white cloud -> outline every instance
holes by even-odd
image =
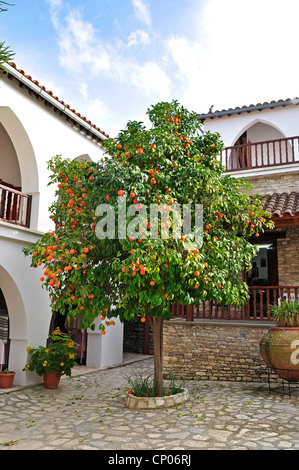
[[[46,0],[46,4],[47,2],[53,10],[54,9],[60,7],[62,4],[62,0]]]
[[[296,59],[298,47],[297,19],[299,14],[299,2],[295,0],[285,0],[282,7],[278,0],[252,0],[246,3],[235,0],[208,0],[204,9],[195,10],[189,28],[192,33],[192,40],[185,35],[169,38],[167,45],[171,59],[175,65],[176,76],[180,81],[183,90],[182,99],[186,105],[199,112],[207,112],[211,104],[215,105],[214,109],[219,109],[297,96],[298,92],[299,63]]]
[[[105,118],[106,118],[108,113],[108,109],[106,105],[104,104],[102,100],[98,99],[93,99],[95,100],[89,100],[86,104],[86,112],[88,116],[88,118],[94,122],[100,122]]]
[[[83,96],[81,97],[87,98],[88,94],[88,88],[86,83],[80,83],[78,87],[78,89],[80,93]]]
[[[59,24],[53,23],[58,32],[59,54],[60,65],[78,76],[85,74],[87,80],[101,76],[101,78],[105,77],[122,84],[133,85],[146,94],[151,93],[157,96],[169,95],[170,82],[166,74],[158,64],[152,61],[148,62],[133,56],[129,58],[125,56],[125,52],[122,44],[113,44],[104,42],[98,37],[92,24],[82,19],[81,13],[77,10],[72,10]],[[140,43],[145,44],[149,42],[149,34],[139,29],[130,35],[128,45]],[[81,94],[85,95],[86,89],[79,85]]]
[[[62,6],[62,0],[46,0],[46,3],[48,3],[50,7],[51,20],[55,28],[59,27],[58,26],[58,16],[60,9]]]
[[[131,33],[128,39],[128,47],[130,47],[133,45],[144,44],[142,45],[149,44],[150,40],[150,37],[148,33],[144,31],[140,30],[138,30],[136,31]]]
[[[178,26],[176,35],[166,33],[167,25],[160,31],[152,19],[149,5],[154,8],[156,3],[145,0],[130,0],[139,25],[136,30],[128,32],[126,43],[121,39],[117,40],[114,32],[107,38],[97,31],[91,22],[85,20],[80,11],[70,7],[70,3],[59,0],[46,0],[50,8],[52,22],[55,28],[59,50],[60,65],[74,76],[73,85],[84,99],[85,112],[94,115],[94,120],[104,120],[109,123],[110,129],[129,114],[133,117],[141,114],[144,103],[153,104],[157,99],[167,100],[175,98],[190,109],[200,112],[207,112],[212,103],[215,110],[248,104],[298,96],[299,63],[296,58],[298,54],[298,30],[299,0],[284,0],[283,6],[279,0],[253,0],[245,2],[238,0],[189,0],[181,23],[185,22],[185,30]],[[99,84],[102,100],[88,101]],[[115,101],[117,109],[107,110],[108,100]]]
[[[192,77],[196,77],[201,68],[201,65],[204,53],[202,44],[198,42],[191,43],[187,38],[183,37],[171,37],[167,42],[168,48],[170,52],[173,59],[177,65],[180,73],[183,76],[184,80],[192,81]]]
[[[133,84],[144,92],[149,95],[153,98],[167,100],[170,96],[170,91],[171,83],[167,75],[156,63],[152,62],[148,62],[141,66],[137,65],[130,67],[130,77]]]
[[[65,23],[59,24],[57,28],[59,36],[59,47],[60,51],[59,60],[61,65],[74,72],[82,71],[87,65],[89,69],[88,72],[98,73],[103,70],[110,70],[110,57],[108,52],[104,48],[97,38],[92,24],[82,20],[80,13],[76,10],[72,10],[69,15],[65,18]]]
[[[152,25],[151,24],[151,16],[150,12],[148,8],[142,0],[132,0],[133,8],[134,6],[135,15],[137,18],[148,26]]]

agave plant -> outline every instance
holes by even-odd
[[[271,308],[271,316],[278,326],[283,327],[299,327],[299,301],[289,302],[284,301],[279,305],[273,305]]]
[[[5,42],[0,42],[0,70],[2,73],[2,75],[7,73],[6,69],[3,66],[6,62],[11,61],[14,57],[15,54],[8,48],[10,47],[5,46]]]

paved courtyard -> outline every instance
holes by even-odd
[[[0,395],[0,450],[173,450],[254,450],[299,450],[299,394],[296,389],[289,397],[287,389],[268,391],[268,384],[188,381],[184,384],[190,393],[190,400],[182,405],[166,409],[148,410],[131,410],[126,408],[124,402],[124,393],[126,389],[126,376],[138,369],[153,370],[153,357],[144,360],[125,364],[119,367],[91,371],[81,368],[73,379],[66,377],[61,380],[58,390],[47,390],[41,385],[20,389]]]

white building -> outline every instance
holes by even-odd
[[[245,275],[245,279],[248,283],[250,292],[250,300],[242,318],[269,319],[269,308],[271,304],[280,301],[282,296],[292,299],[299,299],[299,135],[299,98],[294,98],[218,111],[197,115],[203,123],[205,132],[219,132],[225,148],[220,157],[227,173],[237,178],[243,178],[253,185],[252,193],[259,193],[263,198],[265,209],[272,213],[275,229],[271,231],[267,231],[257,239],[251,241],[259,245],[259,253],[254,262],[252,271]]]
[[[299,142],[299,98],[295,98],[266,103],[207,113],[198,115],[199,119],[203,121],[205,131],[219,132],[226,148],[222,155],[224,165],[227,171],[233,173],[235,177],[242,176],[248,179],[271,174],[282,175],[297,172],[299,168],[299,154],[298,150]],[[244,161],[244,150],[248,158]]]
[[[24,385],[41,380],[34,373],[21,371],[27,361],[27,347],[45,345],[49,333],[52,314],[47,291],[41,288],[40,278],[41,270],[30,268],[30,259],[23,256],[23,248],[36,241],[42,233],[53,229],[48,213],[48,208],[54,199],[54,188],[48,185],[47,163],[54,155],[61,155],[65,158],[99,160],[103,154],[101,143],[108,135],[63,102],[11,63],[5,66],[9,74],[0,80],[0,339],[4,340],[8,337],[5,348],[5,364],[11,370],[16,371],[15,384]],[[115,326],[105,337],[96,332],[88,331],[86,362],[89,366],[101,367],[122,362],[123,334],[122,325],[117,321]]]

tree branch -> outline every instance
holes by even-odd
[[[0,5],[2,5],[14,6],[14,4],[10,4],[4,1],[0,1]],[[0,6],[0,12],[7,11],[7,8],[3,8]]]

